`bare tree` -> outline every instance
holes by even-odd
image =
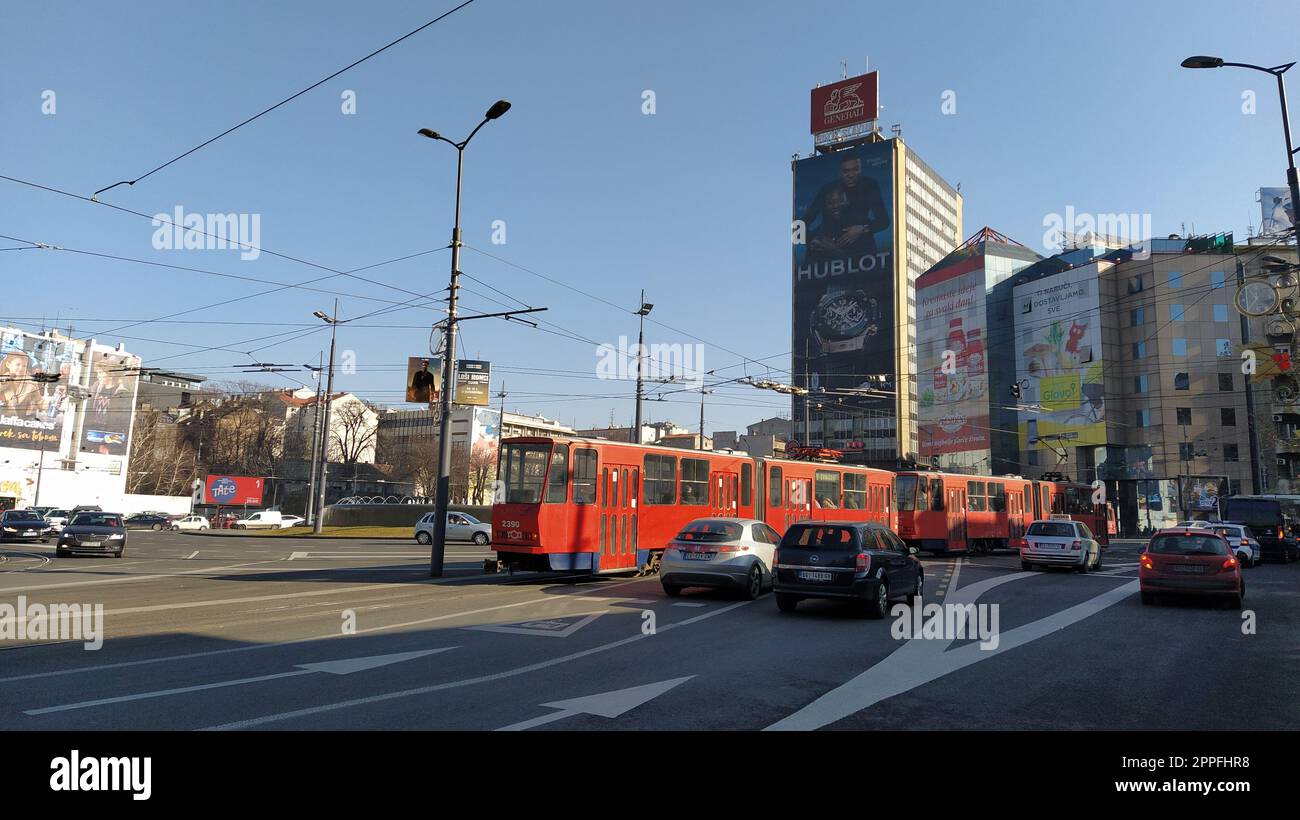
[[[188,495],[196,467],[196,452],[183,436],[183,429],[174,418],[158,410],[146,410],[137,414],[132,438],[127,479],[127,491],[131,493],[166,495]]]
[[[333,409],[330,424],[330,459],[347,464],[355,464],[362,461],[367,455],[373,461],[378,429],[376,411],[367,403],[359,400],[342,403]]]

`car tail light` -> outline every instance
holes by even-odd
[[[855,572],[866,572],[870,570],[871,562],[870,554],[865,553],[858,553],[855,558]]]
[[[1282,540],[1283,536],[1283,531],[1282,527],[1278,527],[1276,533],[1277,531],[1277,538]]]
[[[1140,567],[1144,569],[1154,569],[1152,559],[1145,553],[1140,556]]]
[[[718,552],[736,552],[749,549],[747,547],[736,544],[722,544],[717,549]]]
[[[1071,546],[1071,550],[1081,550],[1081,540],[1074,540]]]
[[[1238,566],[1238,560],[1234,557],[1230,557],[1224,561],[1220,569],[1221,572],[1232,570]]]
[[[1249,542],[1247,539],[1243,539],[1239,542],[1241,546],[1249,546]]]
[[[773,566],[777,566],[780,560],[779,557],[779,549],[774,549],[772,561]]]

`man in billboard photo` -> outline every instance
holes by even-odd
[[[890,227],[890,220],[877,180],[862,175],[862,159],[850,150],[839,161],[839,179],[823,186],[801,218],[810,235],[808,262],[837,258],[856,257],[877,253],[876,234]]]
[[[435,381],[435,375],[429,371],[430,366],[428,358],[421,361],[421,367],[413,373],[408,384],[406,401],[416,403],[427,403],[436,399],[436,393],[431,399],[431,395]]]

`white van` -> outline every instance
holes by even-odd
[[[235,529],[280,529],[282,522],[282,516],[280,511],[273,511],[268,510],[254,513],[245,518],[236,520],[231,526]]]

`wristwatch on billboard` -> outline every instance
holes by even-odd
[[[868,297],[860,290],[851,291],[832,287],[821,298],[812,313],[812,323],[815,335],[824,353],[834,353],[862,349],[866,339],[877,334],[880,317],[880,309],[876,299]]]

